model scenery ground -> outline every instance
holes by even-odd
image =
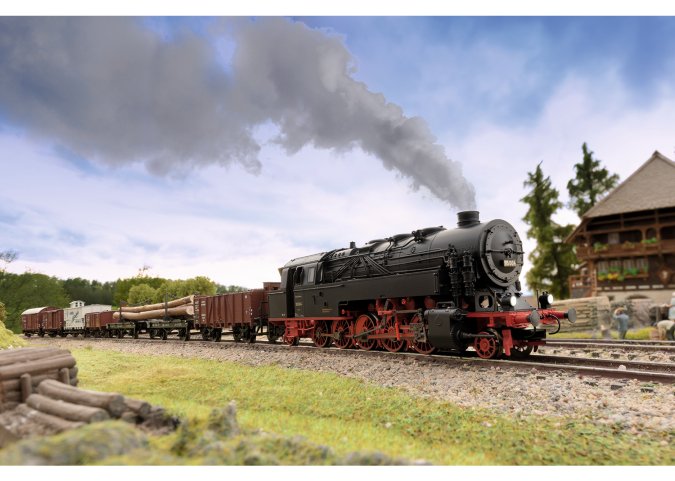
[[[499,402],[492,408],[472,407],[471,400],[477,391],[467,378],[464,403],[450,402],[409,389],[386,387],[366,379],[330,372],[293,368],[273,360],[260,360],[260,365],[226,360],[200,359],[200,350],[172,355],[120,352],[116,348],[78,347],[64,341],[64,348],[69,344],[78,362],[81,387],[104,391],[115,391],[162,406],[198,430],[207,425],[213,409],[223,409],[232,401],[236,401],[238,422],[243,432],[255,435],[256,442],[270,443],[271,449],[282,452],[268,464],[340,464],[352,453],[376,452],[391,458],[451,465],[670,465],[675,461],[672,445],[674,429],[628,429],[623,422],[595,422],[590,416],[560,415],[553,404],[547,407],[534,398],[515,415],[512,410],[499,410]],[[182,438],[202,438],[180,430],[172,435],[151,437],[131,450],[110,458],[85,458],[84,464],[252,464],[233,454],[244,441],[239,437],[216,443],[227,455],[205,458],[180,449]],[[501,376],[501,387],[494,388],[495,397],[522,390],[521,386],[512,386]],[[354,370],[367,369],[361,360],[355,361]],[[431,382],[422,373],[418,380],[421,384]],[[609,398],[619,394],[607,391],[600,394]],[[652,394],[643,396],[645,404],[654,399]],[[73,431],[60,436],[83,436]],[[319,455],[326,446],[331,455]],[[253,459],[265,463],[265,455]],[[488,372],[479,375],[498,377]]]

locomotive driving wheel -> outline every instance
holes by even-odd
[[[346,320],[342,319],[337,321],[334,325],[333,333],[334,335],[334,342],[336,346],[340,349],[345,349],[349,348],[353,346],[353,339],[349,337],[350,333],[350,323]]]
[[[329,326],[324,322],[320,321],[315,324],[312,340],[316,346],[322,348],[326,348],[330,346],[332,342],[332,340]]]
[[[411,345],[412,349],[417,352],[421,354],[430,355],[436,351],[436,347],[429,342],[428,341],[424,342],[414,340]],[[422,329],[425,329],[421,321],[419,314],[415,314],[409,325],[420,324]]]
[[[483,331],[478,334],[489,334],[495,337],[476,338],[474,342],[474,348],[478,356],[485,359],[490,359],[498,357],[502,351],[502,346],[501,337],[497,331],[491,328],[489,328]]]
[[[377,325],[375,316],[371,314],[362,314],[357,318],[355,326],[355,342],[358,347],[364,350],[371,350],[377,347],[378,341],[375,339],[367,339],[367,335],[374,333]],[[361,333],[362,337],[358,338]]]
[[[404,340],[396,340],[396,319],[394,316],[390,316],[387,320],[385,328],[387,333],[390,337],[386,339],[382,339],[381,342],[382,346],[388,351],[393,352],[399,352],[403,350],[407,347],[407,342]],[[399,323],[399,328],[408,323],[403,320]]]

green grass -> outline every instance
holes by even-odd
[[[193,424],[204,424],[212,408],[225,407],[231,399],[237,402],[239,424],[245,431],[258,429],[287,436],[301,435],[311,442],[331,447],[339,455],[355,451],[378,451],[393,457],[410,459],[425,459],[436,464],[453,465],[603,465],[627,464],[650,465],[674,464],[673,453],[663,449],[661,442],[672,442],[674,433],[639,438],[622,432],[619,426],[602,426],[579,420],[556,421],[546,418],[514,418],[487,411],[461,408],[449,403],[411,396],[398,389],[375,386],[343,376],[275,367],[252,367],[233,363],[170,357],[141,356],[87,348],[73,351],[78,361],[81,387],[105,391],[115,391],[162,406]],[[158,449],[168,449],[176,434],[152,441]]]
[[[590,331],[584,331],[580,332],[563,332],[553,335],[548,336],[549,339],[591,339],[594,335],[597,337],[601,337],[599,331],[594,332]],[[626,340],[650,340],[650,333],[655,329],[652,327],[644,327],[639,329],[628,329],[626,336]],[[612,339],[618,339],[618,332],[613,329],[610,333]]]

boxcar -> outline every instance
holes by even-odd
[[[64,330],[64,313],[63,309],[56,309],[54,310],[44,311],[39,314],[39,320],[45,333],[51,337],[54,337],[58,335],[65,337],[66,334]]]
[[[57,307],[49,306],[44,307],[40,307],[28,309],[21,313],[22,325],[22,329],[25,336],[28,337],[32,336],[33,334],[37,335],[44,336],[44,332],[42,322],[41,322],[44,312],[59,310]]]
[[[86,305],[81,301],[73,301],[70,308],[64,308],[64,327],[66,334],[71,334],[74,336],[84,333],[85,325],[85,315],[88,313],[107,311],[111,310],[111,305],[99,305],[95,304],[91,305]]]

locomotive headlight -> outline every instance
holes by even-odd
[[[540,297],[539,295],[539,303],[542,309],[546,309],[550,307],[552,305],[553,301],[553,296],[549,293],[545,291],[544,291]]]
[[[506,292],[503,297],[501,297],[500,301],[503,306],[506,307],[510,306],[511,307],[515,307],[517,303],[517,298],[514,294],[509,295]]]

